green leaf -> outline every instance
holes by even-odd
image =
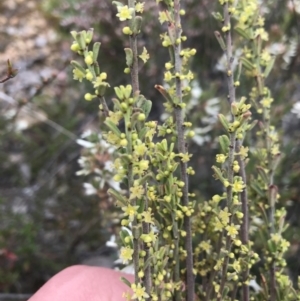
[[[132,48],[124,48],[125,53],[126,57],[126,63],[128,67],[132,67],[133,61],[133,53],[131,49]]]
[[[229,123],[225,116],[222,114],[218,114],[218,117],[225,130],[228,131],[229,125]]]
[[[230,142],[230,141],[227,135],[221,135],[223,136],[219,136],[219,142],[222,150],[224,154],[227,154],[229,150]]]
[[[80,71],[84,74],[86,74],[86,71],[77,61],[73,60],[72,59],[71,64],[72,66]]]
[[[224,22],[223,21],[224,19],[222,15],[218,12],[212,12],[212,16],[218,21]]]
[[[100,48],[101,44],[100,42],[95,42],[93,46],[93,61],[96,62],[98,58]]]
[[[131,288],[131,284],[130,281],[129,281],[124,277],[122,277],[120,278],[122,282],[128,286],[130,288]]]
[[[144,113],[146,117],[147,119],[148,117],[152,107],[152,102],[150,100],[146,100],[142,106],[141,108]]]
[[[243,57],[241,57],[240,60],[241,61],[243,66],[249,71],[251,71],[255,69],[255,66],[247,59]]]
[[[223,38],[219,32],[217,31],[214,32],[214,33],[217,40],[222,50],[225,51],[226,49],[226,45]]]
[[[108,194],[112,196],[121,203],[126,206],[127,205],[127,201],[125,197],[119,193],[119,192],[112,188],[111,188],[107,190]]]
[[[85,49],[86,47],[86,41],[87,35],[86,31],[81,31],[76,37],[77,42],[79,45],[81,49]]]
[[[219,180],[223,182],[224,178],[222,173],[220,169],[221,168],[219,168],[216,166],[212,166],[212,168],[214,171],[216,176]]]
[[[266,173],[263,167],[259,166],[256,167],[256,168],[259,174],[264,182],[264,183],[268,183],[269,181],[268,175]]]
[[[151,174],[153,173],[147,173],[147,174],[143,176],[143,177],[139,179],[139,184],[141,185],[145,184],[147,180],[152,179],[150,178],[154,179],[153,175]]]
[[[265,69],[263,74],[265,78],[267,78],[273,68],[275,61],[276,57],[274,56],[272,56],[271,59],[267,65]]]
[[[112,121],[108,120],[107,120],[104,122],[107,126],[113,133],[119,137],[121,136],[121,132],[120,131],[117,127]]]
[[[135,17],[132,23],[132,30],[135,35],[139,34],[141,28],[142,22],[142,17],[140,16],[135,16]]]
[[[260,185],[255,181],[255,182],[253,181],[250,185],[251,188],[255,191],[256,191],[257,194],[262,197],[266,197],[266,196],[265,192],[261,189]]]
[[[139,135],[139,139],[142,140],[143,140],[148,130],[146,127],[145,127],[141,129],[138,134]]]
[[[94,30],[95,29],[91,28],[87,31],[86,36],[86,43],[88,44],[92,41],[93,37]]]
[[[240,35],[246,39],[249,40],[251,39],[250,35],[243,29],[239,27],[235,27],[235,31]]]
[[[174,105],[174,103],[173,99],[164,87],[160,85],[155,85],[155,89],[157,89],[163,96],[167,101]]]

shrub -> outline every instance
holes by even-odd
[[[127,5],[115,1],[119,20],[126,23],[123,28],[123,34],[129,37],[129,47],[124,49],[126,63],[125,74],[130,74],[131,84],[114,87],[117,98],[112,98],[112,106],[106,103],[105,92],[110,87],[108,76],[98,61],[100,42],[92,43],[93,30],[72,32],[74,40],[71,49],[84,57],[84,63],[72,61],[74,80],[87,80],[94,86],[85,96],[85,100],[99,99],[101,111],[105,118],[106,132],[102,134],[106,142],[116,148],[114,163],[114,181],[123,183],[117,188],[110,188],[109,192],[123,212],[121,223],[123,227],[120,233],[121,243],[120,257],[125,264],[133,263],[136,280],[132,284],[123,279],[132,288],[134,295],[127,298],[162,300],[193,300],[195,292],[201,300],[295,300],[299,299],[286,272],[284,255],[290,243],[282,236],[287,227],[285,223],[286,209],[275,207],[280,196],[274,178],[280,159],[280,138],[273,124],[272,105],[274,100],[266,82],[276,60],[267,46],[269,35],[265,29],[261,7],[257,0],[243,1],[219,0],[220,11],[213,14],[220,23],[221,31],[215,31],[215,35],[225,56],[225,68],[227,87],[227,112],[217,115],[224,132],[218,139],[220,147],[213,170],[215,179],[221,183],[223,191],[214,195],[208,201],[198,201],[195,193],[189,191],[189,177],[196,172],[189,163],[191,156],[186,145],[195,133],[185,113],[186,103],[184,99],[188,97],[194,76],[190,69],[191,59],[196,53],[195,49],[181,47],[186,39],[182,31],[181,17],[185,12],[180,6],[180,0],[158,1],[161,6],[159,21],[167,24],[165,33],[161,34],[162,46],[169,50],[170,60],[165,63],[164,86],[159,81],[155,86],[165,101],[166,118],[162,124],[148,119],[152,104],[141,92],[139,87],[140,63],[146,64],[152,54],[144,47],[139,50],[137,41],[142,25],[144,3],[129,0]],[[256,278],[260,285],[259,291],[250,294],[249,285]],[[248,91],[240,95],[238,87],[244,85]],[[199,283],[196,292],[194,282],[196,275]]]

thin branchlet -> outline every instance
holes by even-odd
[[[109,115],[109,109],[106,101],[104,97],[105,96],[101,96],[100,98],[99,96],[101,107],[102,105],[102,111],[105,117],[108,117]]]
[[[248,245],[249,239],[249,225],[248,194],[246,186],[241,193],[240,196],[242,205],[242,210],[243,216],[242,220],[240,236],[241,236],[241,241],[243,245]],[[249,277],[249,268],[245,267],[242,277],[243,277],[243,284],[242,288],[243,294],[243,301],[249,301],[250,296],[249,293],[249,287],[246,283]],[[242,159],[240,155],[237,155],[237,160],[240,167],[239,174],[241,177],[245,185],[247,183],[247,179],[246,175],[245,164],[244,160]],[[236,147],[237,153],[241,152],[240,151],[241,145],[241,141],[239,140],[238,139]]]
[[[194,286],[193,263],[192,238],[191,223],[191,218],[185,215],[184,222],[184,227],[186,232],[185,243],[185,248],[187,253],[186,264],[187,275],[186,280],[186,290],[187,294],[186,299],[188,301],[194,301]],[[177,141],[178,149],[179,153],[185,154],[187,152],[185,144],[183,123],[184,121],[182,108],[178,105],[175,109],[176,128],[178,134]],[[189,185],[188,183],[187,163],[180,161],[181,179],[184,183],[183,191],[182,204],[187,207],[189,203],[188,189]],[[175,0],[174,3],[175,30],[175,34],[176,40],[180,39],[182,30],[181,26],[180,13],[180,0]],[[179,42],[174,45],[175,73],[181,74],[182,70],[182,64],[180,54],[181,46]],[[180,105],[182,102],[182,86],[180,77],[176,77],[176,97]]]
[[[132,83],[133,95],[139,92],[139,83],[138,62],[137,39],[135,34],[130,37],[130,47],[132,51],[133,55],[133,62],[131,68],[131,79]],[[138,275],[139,269],[139,252],[140,250],[139,239],[133,236],[133,261],[135,276],[135,284],[139,284],[139,279]],[[133,167],[131,163],[128,169],[128,179],[129,189],[133,184]],[[126,130],[128,134],[127,135],[129,142],[128,144],[129,154],[132,154],[133,149],[132,148],[132,140],[131,133],[129,133],[128,127]],[[128,7],[134,10],[135,6],[134,0],[128,0]],[[135,216],[132,224],[133,228],[137,228],[137,220]],[[136,207],[136,200],[134,200],[132,205]],[[134,12],[132,18],[135,19],[135,14]],[[130,122],[130,120],[127,121]]]
[[[136,34],[134,34],[129,37],[130,43],[130,47],[132,51],[133,57],[133,62],[131,68],[131,77],[132,81],[133,95],[135,95],[139,90],[139,79],[138,60],[137,40],[137,38]],[[128,7],[134,9],[135,7],[135,1],[133,0],[128,0]],[[134,12],[132,16],[133,21],[130,22],[134,22],[135,14]]]

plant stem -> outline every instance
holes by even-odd
[[[232,65],[234,58],[233,59],[232,43],[231,30],[226,31],[226,52],[225,50],[226,55],[227,65],[227,70],[231,72],[227,74],[227,78],[228,92],[229,93],[228,98],[229,102],[231,103],[235,101],[235,89],[233,75],[232,69]],[[223,11],[224,15],[224,25],[227,26],[231,26],[230,20],[230,16],[228,10],[228,2],[225,3]]]
[[[271,148],[272,148],[271,141],[269,137],[271,129],[270,128],[270,110],[265,109],[263,117],[264,115],[263,120],[265,128],[264,135],[266,148],[268,155],[267,161],[268,159],[269,179],[268,187],[269,217],[269,224],[270,226],[269,231],[270,237],[275,231],[274,223],[275,223],[274,219],[275,213],[275,204],[276,200],[277,188],[274,184],[274,173],[275,171],[272,165]],[[274,258],[271,263],[269,268],[270,278],[270,301],[276,301],[276,284],[275,267]]]
[[[180,273],[179,250],[179,242],[178,229],[177,232],[177,237],[175,237],[174,242],[175,246],[174,251],[174,259],[176,260],[174,270],[174,282],[177,283],[180,281]],[[181,301],[181,295],[179,290],[177,288],[175,291],[175,301]]]
[[[102,106],[102,110],[105,117],[108,117],[109,115],[109,110],[105,99],[103,95],[102,97],[99,97],[100,101],[100,103]]]
[[[236,136],[235,132],[230,134],[230,141],[228,159],[228,164],[227,177],[230,184],[234,183],[233,182],[234,172],[232,166],[233,166],[234,156],[236,145]],[[231,185],[229,185],[226,190],[227,194],[227,199],[226,197],[228,209],[230,209],[230,208],[232,201],[232,196],[233,194]]]
[[[138,60],[137,41],[137,39],[136,34],[134,34],[129,37],[130,43],[130,47],[132,51],[133,55],[133,63],[131,67],[131,77],[132,81],[133,95],[134,95],[139,91],[139,87]],[[135,1],[133,0],[128,0],[128,6],[129,8],[133,8],[135,12]],[[134,22],[135,14],[135,13],[133,13],[132,19]]]
[[[138,62],[137,39],[135,34],[129,37],[130,43],[130,47],[132,51],[133,55],[133,63],[131,67],[131,79],[132,83],[133,95],[137,94],[139,90],[139,85]],[[140,247],[138,238],[133,237],[133,260],[135,276],[135,284],[139,284],[139,279],[138,275],[139,269],[139,251]],[[133,167],[130,163],[128,173],[128,179],[129,189],[133,184]],[[131,131],[128,145],[128,153],[132,155],[132,146]],[[133,8],[134,12],[135,12],[135,2],[134,0],[128,0],[128,7]],[[132,224],[135,229],[137,226],[137,220],[135,216]],[[134,198],[132,206],[136,206],[136,201]],[[128,130],[127,123],[125,125],[127,132]],[[133,21],[135,17],[135,13],[134,13],[133,12]],[[130,124],[130,120],[128,120],[128,125]]]
[[[185,243],[185,248],[187,252],[186,265],[187,272],[186,281],[186,289],[187,293],[186,298],[187,301],[194,301],[194,286],[193,263],[192,238],[191,223],[191,218],[185,215],[184,222],[184,228],[186,232]],[[177,106],[175,108],[176,130],[177,128],[178,137],[177,144],[179,153],[185,154],[186,152],[183,123],[183,112],[181,107]],[[183,194],[182,205],[187,207],[189,203],[188,188],[187,163],[180,161],[181,176],[181,180],[185,184],[182,190]],[[175,31],[176,40],[181,38],[181,30],[180,9],[180,0],[175,0],[174,3]],[[177,45],[175,42],[174,48],[175,68],[175,72],[181,74],[182,70],[182,64],[180,55],[181,47],[180,43]],[[180,105],[182,102],[182,88],[181,81],[180,77],[176,77],[176,96]]]
[[[224,21],[224,25],[230,29],[226,31],[226,47],[225,52],[227,64],[227,78],[228,96],[228,100],[231,105],[235,101],[235,89],[233,75],[232,64],[234,60],[233,55],[232,44],[231,29],[230,15],[228,9],[228,2],[226,2],[223,9]],[[227,195],[226,200],[228,209],[231,209],[233,194],[232,187],[234,175],[233,167],[233,163],[235,154],[236,146],[236,133],[232,132],[229,136],[230,136],[230,142],[228,154],[227,179],[230,184],[226,189]],[[227,278],[227,273],[229,257],[227,255],[224,260],[222,272],[222,277],[220,287],[220,292],[217,300],[221,300],[225,286]],[[231,248],[230,239],[227,235],[225,249],[229,252]],[[232,114],[232,120],[234,120],[234,116]]]
[[[274,233],[275,229],[274,225],[275,207],[277,188],[274,184],[274,169],[270,166],[270,170],[269,185],[269,199],[270,211],[269,215],[270,229],[270,236]],[[275,301],[276,299],[276,283],[275,268],[275,264],[273,259],[270,265],[270,301]],[[269,158],[269,165],[272,165],[271,164],[271,158]],[[270,153],[270,149],[268,149],[269,154]]]
[[[217,270],[214,269],[210,274],[209,281],[208,279],[208,284],[206,288],[206,294],[205,301],[209,301],[214,298],[211,298],[211,295],[214,290],[213,289],[213,282],[217,273]],[[222,245],[222,241],[224,236],[224,230],[219,236],[219,238],[217,246],[217,255],[218,253],[217,262],[220,258],[220,253]]]
[[[241,229],[241,240],[243,245],[248,245],[249,237],[249,222],[248,201],[247,188],[245,187],[241,193],[240,196],[241,196],[242,210],[243,215]],[[249,287],[245,282],[248,280],[249,276],[249,269],[247,265],[243,273],[243,284],[242,288],[243,294],[243,301],[249,301]],[[245,163],[243,159],[242,159],[240,155],[239,154],[237,158],[240,168],[240,169],[239,173],[245,185],[247,184],[247,181],[245,167]],[[241,142],[239,139],[237,142],[236,148],[238,153],[240,152]]]
[[[147,293],[150,295],[152,285],[151,276],[151,265],[149,264],[145,269],[144,284],[146,292]],[[143,234],[149,234],[150,230],[150,228],[149,223],[143,222]],[[148,261],[148,260],[150,256],[149,248],[144,244],[144,249],[146,253],[146,255],[144,259],[144,262]],[[145,206],[144,210],[147,211],[148,209],[148,200],[146,196],[145,199]],[[146,192],[146,189],[145,190]]]

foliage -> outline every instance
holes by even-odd
[[[7,290],[14,291],[33,292],[51,275],[67,265],[79,261],[78,253],[94,250],[104,243],[120,218],[110,196],[106,192],[107,188],[125,188],[111,179],[112,170],[108,161],[116,159],[113,150],[105,144],[98,132],[97,101],[82,103],[83,91],[90,88],[89,82],[80,88],[65,80],[64,60],[66,56],[64,39],[69,41],[68,31],[94,27],[94,41],[102,41],[99,57],[102,71],[107,71],[109,84],[113,87],[128,84],[128,74],[121,72],[126,68],[123,46],[129,48],[128,36],[121,33],[125,23],[118,21],[116,9],[110,1],[45,0],[36,2],[46,13],[51,25],[56,24],[57,32],[64,34],[58,44],[46,52],[47,60],[41,59],[41,48],[24,51],[24,42],[32,43],[35,37],[18,38],[10,31],[17,17],[10,12],[7,19],[11,21],[1,36],[1,53],[10,40],[21,42],[23,48],[9,48],[26,55],[26,62],[30,62],[32,54],[37,59],[35,63],[19,70],[19,75],[4,85],[4,92],[16,99],[18,112],[29,108],[33,114],[37,109],[48,117],[44,124],[37,123],[27,129],[15,132],[18,119],[1,117],[1,195],[6,211],[1,211],[1,223],[0,237],[6,237],[0,248],[18,256],[12,268],[4,271],[1,264],[1,272],[9,278]],[[184,43],[185,47],[198,50],[190,65],[195,77],[191,84],[191,95],[185,96],[186,114],[194,126],[188,130],[196,134],[189,141],[190,164],[195,170],[195,175],[189,178],[191,192],[196,194],[197,203],[203,204],[215,195],[223,195],[224,190],[222,182],[213,180],[211,168],[219,151],[218,136],[225,133],[217,119],[218,113],[228,117],[229,111],[226,100],[226,56],[212,33],[219,25],[210,12],[219,10],[217,1],[197,1],[187,0],[184,4],[185,12],[183,30],[188,39]],[[284,138],[280,147],[282,160],[273,176],[281,194],[275,207],[286,207],[287,213],[285,219],[290,225],[283,234],[291,244],[286,255],[288,264],[286,268],[296,286],[299,272],[299,171],[298,118],[288,112],[294,102],[298,100],[297,87],[298,83],[299,51],[297,44],[297,1],[271,1],[265,1],[262,9],[269,38],[265,47],[277,57],[274,66],[266,81],[274,98],[272,105],[272,122],[279,130],[279,136]],[[143,16],[143,25],[137,41],[140,55],[145,45],[151,59],[141,68],[140,89],[153,103],[149,119],[155,119],[160,126],[170,115],[162,112],[162,100],[154,85],[162,82],[164,75],[163,66],[168,59],[168,51],[160,46],[161,42],[158,38],[161,31],[161,25],[157,22],[158,6],[152,1],[146,1]],[[256,281],[261,285],[263,279],[259,276],[265,261],[264,248],[267,239],[256,234],[263,220],[257,217],[256,191],[250,188],[250,198],[255,204],[251,210],[250,238],[254,238],[253,251],[263,259],[253,266],[251,273],[257,276]],[[46,66],[55,67],[59,73],[32,96],[31,92],[36,90],[36,86],[27,86],[21,74],[31,71],[29,78],[35,77]],[[250,149],[246,173],[256,175],[257,171],[250,147],[258,142],[256,128],[247,134],[244,142]],[[84,148],[79,163],[84,176],[84,191],[93,195],[85,197],[80,186],[81,180],[73,176],[78,168],[76,161],[79,155],[79,147],[75,145],[75,139],[83,133],[82,139],[78,141]],[[238,100],[243,95],[247,96],[253,84],[251,77],[242,76],[237,90]],[[237,58],[243,48],[239,36],[233,34],[234,53]],[[23,4],[27,1],[18,1],[23,20],[27,20]],[[260,116],[252,106],[251,112],[254,120]],[[194,240],[195,247],[200,244],[201,232]],[[114,90],[108,88],[106,98],[110,99]],[[5,4],[3,0],[0,5],[5,18]],[[54,121],[61,128],[49,128]],[[31,209],[24,214],[23,210],[24,204]],[[26,249],[23,242],[29,242],[32,247]],[[91,126],[95,134],[84,131]],[[13,229],[24,228],[20,235]],[[14,65],[18,68],[20,63],[13,58]],[[225,205],[223,199],[219,204],[223,210]],[[249,184],[258,177],[248,178]],[[119,129],[125,129],[122,120]],[[108,100],[108,105],[111,110],[113,105]],[[27,166],[31,175],[26,176]],[[263,226],[265,236],[268,230]],[[155,142],[162,138],[154,137]],[[19,91],[20,81],[23,87]],[[164,130],[170,130],[166,124]],[[6,52],[2,59],[7,59]]]
[[[187,165],[191,156],[186,148],[186,141],[196,134],[190,128],[193,123],[186,121],[183,114],[187,104],[182,100],[191,90],[189,83],[195,78],[190,68],[190,58],[196,54],[196,49],[180,48],[186,37],[182,34],[181,17],[185,12],[180,6],[180,1],[163,0],[158,21],[168,24],[166,32],[160,35],[162,46],[169,50],[170,61],[166,62],[164,75],[165,87],[156,83],[155,87],[165,99],[164,106],[168,116],[161,126],[155,121],[146,121],[150,113],[152,102],[140,93],[139,82],[139,57],[145,64],[150,57],[146,48],[140,53],[136,44],[141,28],[144,3],[129,0],[127,5],[119,2],[114,2],[117,8],[117,16],[121,22],[128,22],[123,28],[123,34],[129,36],[129,48],[124,48],[126,64],[124,74],[131,73],[131,85],[114,87],[117,98],[113,98],[113,111],[108,108],[104,95],[109,85],[106,74],[98,62],[100,43],[96,42],[89,51],[89,45],[92,41],[93,31],[72,32],[74,41],[70,49],[84,57],[85,66],[72,60],[74,79],[81,81],[85,79],[92,83],[94,92],[85,94],[85,100],[99,99],[107,130],[104,135],[104,140],[117,149],[114,180],[123,183],[123,189],[109,189],[110,193],[124,213],[121,224],[132,231],[122,230],[120,236],[122,243],[120,255],[125,263],[133,262],[135,281],[131,284],[124,280],[133,290],[133,296],[126,295],[126,299],[181,300],[194,300],[194,276],[199,274],[201,285],[198,292],[200,298],[206,300],[233,300],[240,296],[241,300],[250,300],[249,284],[252,277],[250,270],[256,262],[260,262],[260,291],[250,297],[254,300],[294,300],[298,298],[284,269],[286,263],[283,257],[289,246],[288,241],[281,236],[286,229],[284,218],[286,213],[284,209],[276,209],[275,204],[279,198],[278,189],[274,181],[274,175],[279,162],[280,152],[279,136],[271,123],[273,98],[265,82],[274,66],[275,58],[264,44],[270,38],[264,27],[265,20],[261,12],[261,8],[256,0],[235,2],[230,0],[219,0],[223,12],[214,14],[215,18],[222,23],[222,34],[216,31],[215,36],[225,54],[225,67],[230,113],[228,117],[222,114],[217,115],[226,134],[219,136],[220,151],[216,156],[217,166],[213,165],[214,177],[223,184],[223,193],[214,195],[209,201],[199,203],[195,212],[195,194],[188,191],[188,176],[196,173],[192,167]],[[255,129],[257,138],[249,146],[243,145],[249,131]],[[236,91],[243,81],[247,82],[248,91],[237,99]],[[250,160],[254,164],[258,175],[246,174],[246,166]],[[263,225],[253,231],[248,231],[256,218]],[[259,234],[264,245],[256,246],[254,239]],[[233,27],[240,39],[232,40]],[[196,245],[193,254],[192,245],[193,235]],[[238,48],[243,49],[238,56],[234,53]],[[258,120],[251,121],[252,114],[256,115]],[[249,210],[255,218],[249,219]]]

